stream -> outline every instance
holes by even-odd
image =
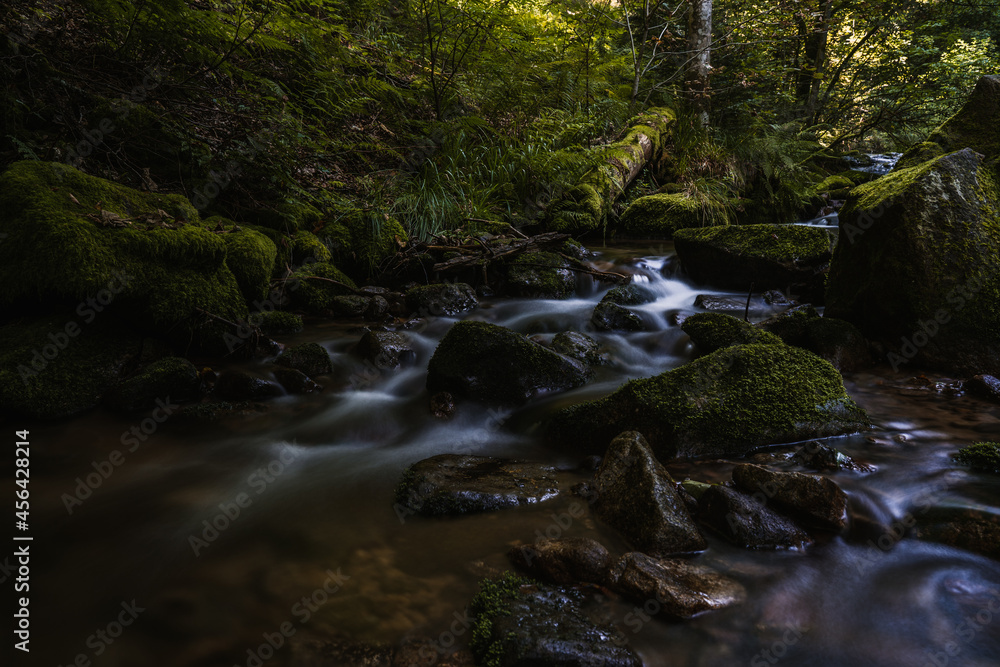
[[[101,410],[67,423],[31,424],[33,505],[35,530],[32,590],[33,664],[71,665],[82,655],[100,667],[151,665],[168,667],[295,664],[287,644],[332,637],[395,644],[409,638],[434,640],[441,661],[470,638],[465,609],[483,576],[509,568],[505,554],[512,546],[542,537],[594,537],[618,554],[628,546],[568,492],[542,504],[488,514],[447,519],[422,518],[393,507],[393,490],[406,466],[436,454],[455,453],[524,458],[559,466],[561,489],[588,478],[579,456],[549,448],[534,434],[539,419],[556,408],[609,393],[629,379],[655,375],[689,361],[693,351],[673,315],[694,310],[695,295],[726,293],[701,289],[669,274],[671,245],[598,248],[597,266],[627,271],[657,292],[657,301],[634,308],[653,330],[630,335],[589,331],[590,314],[607,287],[581,275],[577,296],[568,300],[486,300],[466,317],[487,320],[544,340],[563,330],[585,330],[601,343],[610,361],[586,387],[543,397],[514,412],[463,403],[449,422],[431,416],[424,384],[428,359],[455,319],[430,319],[409,329],[418,354],[414,367],[387,373],[361,363],[350,351],[363,332],[341,322],[316,324],[282,343],[319,342],[331,352],[335,370],[322,393],[276,399],[262,416],[198,428],[166,421],[130,451],[122,439],[137,422]],[[748,602],[682,623],[663,621],[653,610],[601,596],[593,604],[622,629],[647,667],[749,665],[996,665],[1000,659],[1000,563],[957,549],[904,537],[881,542],[857,532],[818,543],[804,552],[753,552],[736,548],[709,533],[710,549],[698,559],[740,581],[748,590]],[[883,367],[844,376],[848,391],[877,424],[874,431],[827,442],[877,471],[828,473],[850,496],[853,516],[889,525],[918,513],[929,496],[933,504],[998,505],[1000,478],[971,472],[951,461],[955,449],[980,440],[1000,440],[1000,406],[942,390],[948,378],[915,379],[921,369]],[[735,460],[708,460],[667,465],[675,479],[726,480]],[[262,642],[284,628],[293,634],[276,653]],[[94,472],[101,480],[88,494],[76,490]],[[130,621],[125,628],[109,627],[124,614]]]

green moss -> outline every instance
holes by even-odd
[[[363,281],[375,274],[380,263],[398,251],[397,238],[405,242],[409,235],[396,219],[377,216],[361,212],[356,212],[345,216],[333,223],[326,224],[319,233],[331,250],[334,262],[349,275]]]
[[[199,395],[201,384],[198,372],[192,363],[185,359],[177,357],[166,357],[150,364],[111,390],[105,397],[105,404],[112,408],[125,412],[133,412],[152,409],[157,406],[157,400],[171,403],[195,398]]]
[[[686,318],[681,326],[682,330],[689,335],[701,353],[707,353],[729,346],[753,343],[768,344],[782,344],[782,340],[777,336],[729,315],[709,312],[710,313],[697,313]]]
[[[328,262],[332,260],[332,255],[330,251],[320,240],[316,235],[308,231],[300,230],[291,239],[291,249],[290,262],[296,266],[300,266],[308,262]]]
[[[1000,443],[992,442],[980,442],[963,448],[958,452],[955,458],[958,462],[968,465],[974,470],[985,472],[1000,473]]]
[[[317,263],[307,265],[294,273],[292,277],[293,281],[289,284],[288,293],[294,305],[310,313],[319,314],[325,314],[332,308],[333,297],[351,294],[356,287],[354,282],[331,263]],[[341,284],[332,283],[325,280],[313,280],[314,277],[336,281]]]
[[[899,171],[916,166],[938,157],[942,156],[945,152],[939,144],[931,141],[925,141],[913,146],[902,155],[894,167],[894,171]]]
[[[574,294],[576,286],[575,274],[568,270],[569,262],[558,254],[551,252],[527,252],[518,254],[507,266],[507,276],[508,290],[515,296],[560,299],[566,299]]]
[[[814,259],[829,254],[831,247],[830,237],[824,230],[796,225],[780,225],[758,224],[752,225],[718,226],[702,228],[693,228],[678,230],[675,234],[675,239],[706,244],[734,255],[767,259],[778,262],[788,262]]]
[[[320,221],[323,215],[318,209],[310,204],[291,199],[276,203],[272,206],[259,209],[254,211],[249,214],[251,222],[266,227],[291,235],[301,229],[313,229]]]
[[[279,365],[298,370],[310,377],[315,377],[332,373],[331,359],[326,349],[317,343],[304,343],[287,348],[274,362]]]
[[[299,333],[305,328],[301,316],[288,312],[275,310],[273,311],[265,311],[258,314],[259,321],[258,325],[262,334],[270,336]]]
[[[231,231],[219,234],[226,247],[226,264],[235,277],[238,286],[246,301],[251,302],[266,298],[269,290],[270,280],[274,272],[277,254],[277,248],[274,242],[266,235],[252,229],[244,228],[236,229],[237,225],[230,220],[217,216],[204,220],[203,226],[213,230],[220,223]]]
[[[471,636],[470,647],[476,658],[477,664],[483,667],[499,667],[503,664],[513,664],[518,656],[507,655],[511,644],[507,637],[499,638],[494,636],[493,620],[498,616],[510,614],[509,603],[520,596],[520,587],[532,584],[532,580],[518,576],[510,572],[506,572],[497,579],[485,579],[480,582],[480,590],[470,603],[470,611],[474,618]]]
[[[711,211],[706,211],[699,201],[682,193],[676,194],[657,194],[639,198],[626,209],[619,220],[618,228],[628,236],[661,239],[671,239],[678,229],[697,227],[707,222],[711,222],[725,213],[721,206],[714,216]]]

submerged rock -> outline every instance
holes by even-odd
[[[214,395],[227,401],[254,401],[277,397],[284,394],[283,389],[277,384],[242,370],[229,369],[222,372],[217,379],[213,391]]]
[[[657,559],[643,553],[631,552],[620,557],[611,567],[608,586],[625,596],[641,604],[654,600],[658,607],[656,611],[645,610],[652,615],[661,613],[674,620],[686,619],[705,612],[721,609],[745,601],[746,593],[742,585],[710,568],[682,559]]]
[[[298,370],[310,377],[315,377],[332,373],[332,366],[329,354],[324,347],[316,343],[304,343],[287,348],[274,362],[279,365]]]
[[[474,290],[470,285],[463,283],[443,283],[415,287],[406,292],[405,301],[407,307],[423,316],[453,317],[477,308],[479,304]]]
[[[952,507],[943,506],[932,508],[919,514],[917,518],[916,535],[919,539],[940,543],[959,548],[1000,560],[1000,515],[995,510],[973,507]]]
[[[718,313],[698,313],[685,318],[680,328],[690,336],[698,351],[705,354],[728,346],[752,343],[771,344],[781,344],[781,340],[775,335],[759,329],[748,323],[729,315]]]
[[[439,344],[428,366],[427,388],[432,393],[443,391],[481,401],[504,405],[519,405],[541,393],[564,390],[584,385],[591,373],[583,363],[562,356],[532,341],[523,335],[500,326],[484,322],[460,321],[452,327]]]
[[[603,444],[625,429],[642,432],[662,461],[677,457],[740,456],[760,446],[856,432],[870,427],[866,413],[846,394],[841,377],[831,365],[810,352],[790,346],[753,344],[727,347],[655,377],[631,381],[606,398],[579,404],[555,413],[546,424],[546,435],[553,441],[581,451],[599,451]]]
[[[641,667],[642,663],[629,646],[628,641],[621,631],[606,622],[596,622],[588,618],[582,607],[583,598],[577,591],[536,584],[513,577],[506,576],[498,580],[484,580],[470,607],[475,619],[472,636],[472,649],[479,665],[487,664],[499,667],[564,666],[569,667]]]
[[[740,464],[733,469],[733,479],[737,486],[747,493],[765,497],[768,502],[817,526],[826,529],[839,531],[845,527],[847,519],[847,497],[837,484],[828,478],[795,472],[777,472],[760,465]]]
[[[607,301],[601,301],[595,308],[591,320],[595,328],[601,331],[640,331],[645,330],[646,326],[640,317],[633,312],[618,304]]]
[[[574,331],[567,331],[555,335],[551,342],[551,349],[558,353],[570,358],[592,365],[600,365],[608,362],[600,352],[600,344],[592,338],[582,333]]]
[[[876,471],[873,466],[857,462],[849,456],[832,447],[813,441],[801,447],[792,454],[792,459],[802,465],[811,468],[821,471],[845,470],[868,473]]]
[[[576,276],[570,269],[570,261],[556,253],[536,251],[520,253],[508,264],[507,271],[506,287],[511,296],[522,297],[556,299],[565,299],[572,295],[576,288]]]
[[[404,333],[385,331],[367,331],[358,342],[357,351],[362,358],[370,362],[380,369],[394,369],[404,365],[408,365],[416,362],[416,353],[408,335]]]
[[[600,584],[606,581],[611,560],[608,550],[601,543],[589,538],[565,538],[553,540],[543,540],[533,543],[512,548],[508,554],[511,561],[517,566],[537,578],[561,584],[574,584],[585,582]]]
[[[315,640],[294,638],[291,642],[291,667],[394,667],[394,648],[387,644],[376,644],[344,639],[335,639]]]
[[[694,523],[677,491],[674,481],[655,457],[641,434],[633,431],[620,434],[610,444],[595,478],[594,487],[597,493],[594,509],[599,518],[620,532],[637,549],[655,556],[689,553],[705,550],[707,544]]]
[[[712,528],[722,537],[735,545],[750,549],[801,549],[812,543],[812,539],[791,520],[772,510],[756,499],[724,486],[713,485],[704,491],[698,501],[698,518],[701,523]]]
[[[541,502],[556,496],[560,492],[553,468],[539,464],[488,457],[443,454],[420,461],[408,467],[395,491],[396,506],[424,515],[455,515],[491,511]]]

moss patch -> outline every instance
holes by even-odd
[[[293,334],[301,332],[304,328],[303,319],[298,315],[283,311],[267,311],[259,313],[259,326],[261,333],[267,336],[272,336],[286,334]]]
[[[330,246],[334,262],[350,276],[363,281],[374,275],[380,263],[397,252],[398,248],[396,237],[403,241],[409,237],[399,222],[393,218],[376,218],[364,213],[359,212],[347,215],[332,223],[327,223],[318,234]]]
[[[958,452],[955,458],[958,462],[968,465],[974,470],[993,473],[1000,473],[1000,443],[992,442],[980,442],[963,448]]]
[[[626,209],[619,220],[617,226],[618,232],[626,236],[656,239],[671,239],[678,229],[697,227],[717,219],[725,213],[720,205],[715,215],[704,209],[699,201],[682,193],[675,194],[657,194],[639,198]]]
[[[332,369],[330,357],[326,349],[317,343],[305,343],[287,348],[276,360],[276,364],[297,370],[310,377],[315,377],[331,373]]]
[[[480,582],[480,590],[470,603],[470,612],[475,618],[472,628],[470,647],[476,657],[477,665],[484,667],[499,667],[510,662],[510,658],[518,656],[506,656],[508,648],[503,640],[494,637],[493,622],[497,616],[509,615],[509,603],[519,597],[521,587],[533,583],[530,579],[518,576],[510,572],[506,572],[497,579],[485,579]]]
[[[317,263],[308,265],[300,269],[293,274],[291,283],[287,283],[287,292],[295,306],[313,314],[324,314],[330,311],[335,297],[352,294],[356,286],[354,282],[331,263]],[[314,280],[319,278],[324,280]]]
[[[694,314],[685,319],[681,326],[682,330],[690,336],[700,352],[707,353],[729,346],[753,343],[768,344],[782,344],[782,340],[777,336],[727,314],[709,312]]]

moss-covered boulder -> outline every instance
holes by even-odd
[[[727,289],[749,290],[752,284],[755,291],[778,289],[809,296],[817,292],[822,296],[823,279],[831,256],[831,237],[824,229],[795,225],[757,225],[721,226],[679,230],[674,236],[675,247],[683,268],[695,282]]]
[[[853,371],[872,366],[873,358],[868,341],[857,327],[850,323],[840,319],[829,317],[821,317],[813,307],[809,304],[796,307],[755,325],[759,329],[773,333],[786,343],[802,347],[815,353],[828,361],[840,371]]]
[[[889,350],[887,360],[895,369],[909,362],[933,368],[962,373],[1000,373],[1000,227],[1000,192],[997,176],[972,149],[964,149],[891,174],[856,189],[841,214],[840,238],[832,263],[827,294],[827,315],[853,322],[867,338],[883,342]]]
[[[565,390],[583,385],[589,378],[590,372],[584,364],[560,355],[518,333],[497,325],[484,322],[460,321],[452,327],[439,344],[428,366],[427,388],[432,394],[442,391],[494,404],[519,405],[541,393]]]
[[[361,280],[365,280],[374,275],[379,265],[387,258],[395,254],[399,249],[397,239],[404,243],[409,236],[400,223],[394,218],[360,212],[353,212],[325,225],[316,233],[320,238],[325,239],[330,248],[334,262],[348,274]]]
[[[645,304],[654,301],[655,297],[651,291],[643,287],[632,284],[613,288],[607,292],[595,308],[591,318],[591,323],[596,329],[604,331],[641,331],[648,328],[640,316],[626,307]]]
[[[201,381],[197,368],[188,360],[177,357],[166,357],[150,364],[115,387],[105,395],[104,402],[108,407],[125,413],[149,410],[155,407],[158,401],[166,402],[191,400],[199,397],[201,393]]]
[[[995,75],[981,77],[963,108],[931,133],[924,144],[919,144],[905,153],[900,160],[909,160],[915,151],[925,150],[925,144],[936,145],[942,154],[969,148],[985,156],[992,161],[1000,157],[1000,77]]]
[[[444,283],[413,287],[406,292],[405,299],[406,307],[418,315],[425,316],[453,317],[479,307],[474,288],[465,283]]]
[[[510,296],[552,299],[564,299],[572,296],[576,288],[576,276],[570,269],[570,262],[556,252],[521,252],[507,265],[506,291]]]
[[[683,193],[656,194],[638,198],[621,215],[616,226],[616,236],[650,239],[672,239],[675,232],[680,229],[698,227],[707,223],[711,224],[722,216],[725,211],[705,211],[701,202]]]
[[[607,363],[607,359],[601,352],[601,345],[597,341],[583,333],[572,331],[567,331],[555,335],[551,342],[551,349],[564,356],[592,365],[599,365]]]
[[[284,311],[272,310],[258,313],[256,319],[257,325],[263,335],[270,336],[300,333],[304,328],[304,324],[301,316]],[[255,319],[252,315],[250,319],[252,323]]]
[[[486,667],[530,667],[534,666],[593,667],[641,667],[642,662],[630,647],[624,634],[611,623],[593,621],[584,610],[584,596],[575,589],[553,587],[505,574],[502,578],[480,582],[481,589],[469,606],[474,619],[471,638],[471,647],[478,665]]]
[[[783,343],[777,336],[730,315],[708,312],[710,313],[697,313],[686,318],[681,325],[682,330],[689,335],[700,353],[706,354],[724,347],[751,343],[770,344],[779,344]]]
[[[854,186],[854,182],[845,176],[839,175],[831,175],[824,179],[813,188],[814,193],[818,195],[824,195],[832,200],[845,200]]]
[[[355,294],[356,284],[333,264],[320,262],[309,264],[295,271],[290,281],[286,283],[286,292],[294,308],[301,309],[311,314],[322,315],[329,314],[332,310],[335,297]]]
[[[329,354],[325,348],[317,343],[305,343],[289,347],[275,360],[276,364],[303,372],[310,377],[315,377],[328,374],[332,372],[331,360]]]
[[[104,394],[118,383],[129,365],[140,353],[140,337],[107,318],[88,323],[70,310],[35,320],[13,322],[0,328],[0,412],[40,419],[61,419],[78,415],[99,405]]]
[[[555,497],[560,492],[553,468],[535,463],[489,457],[443,454],[419,461],[406,469],[395,492],[396,511],[402,518],[413,512],[429,516],[456,515],[496,511],[501,509],[539,503]]]
[[[249,293],[243,294],[236,276],[227,263],[228,245],[224,234],[213,233],[200,224],[197,211],[183,196],[144,193],[87,175],[62,163],[18,162],[0,176],[0,232],[7,235],[0,247],[0,280],[4,285],[0,305],[33,307],[63,302],[86,302],[85,309],[97,315],[110,306],[137,327],[169,336],[174,342],[227,351],[221,340],[220,320],[199,318],[198,308],[235,323],[247,315],[246,299],[260,295],[261,275],[270,274],[271,248],[252,234],[232,241],[239,249],[233,259],[257,264],[240,268],[241,278]]]
[[[869,427],[869,418],[846,393],[840,374],[827,362],[806,350],[784,345],[749,344],[724,348],[653,378],[633,380],[606,398],[579,404],[556,413],[547,424],[546,432],[550,440],[578,450],[599,452],[606,442],[623,430],[637,430],[645,436],[661,461],[677,457],[740,456],[759,446],[855,432]]]

